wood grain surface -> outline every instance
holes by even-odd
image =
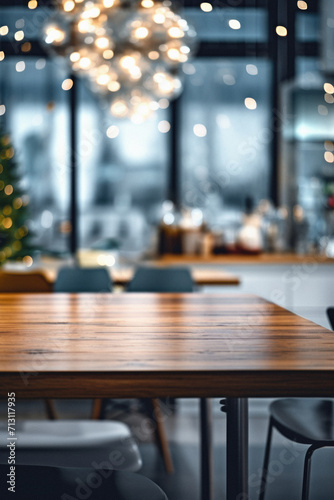
[[[334,396],[334,333],[314,324],[256,296],[237,294],[107,294],[0,294],[0,396],[5,397],[8,391],[15,391],[18,397],[144,397],[169,396],[187,397],[242,396]]]

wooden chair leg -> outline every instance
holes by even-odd
[[[149,403],[149,409],[150,417],[154,419],[155,425],[155,437],[158,447],[163,459],[165,467],[167,473],[173,473],[174,470],[170,452],[169,446],[163,421],[163,416],[158,398],[148,400],[146,404]],[[94,399],[93,404],[92,414],[91,418],[94,420],[103,418],[104,410],[104,400],[99,398],[100,399]]]
[[[171,474],[174,470],[171,456],[170,451],[163,420],[163,416],[160,405],[159,399],[155,398],[151,399],[151,403],[153,412],[153,418],[155,422],[155,435],[156,441],[163,459],[165,467],[167,473]]]
[[[57,414],[55,408],[54,401],[51,399],[45,399],[45,408],[47,415],[48,419],[52,420],[56,420],[57,418]]]
[[[93,406],[91,418],[93,420],[98,420],[103,418],[103,414],[102,416],[103,410],[103,399],[99,398],[97,398],[93,400]]]

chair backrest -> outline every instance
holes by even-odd
[[[327,314],[332,330],[334,330],[334,307],[331,307],[327,308]]]
[[[65,267],[60,269],[54,285],[54,292],[80,293],[83,292],[92,293],[111,292],[112,288],[112,281],[109,272],[104,268],[89,268],[69,267]]]
[[[106,465],[104,470],[102,465],[79,468],[75,467],[54,467],[34,465],[22,465],[16,462],[15,471],[10,470],[7,464],[0,464],[0,476],[7,479],[0,482],[0,495],[1,499],[30,500],[52,500],[82,498],[90,498],[96,500],[104,500],[108,499],[117,500],[147,499],[154,500],[169,500],[165,494],[158,485],[141,474],[127,471],[113,470],[113,461],[105,459],[100,462]],[[93,464],[98,462],[94,460]]]
[[[52,292],[52,283],[48,280],[42,272],[33,271],[35,272],[22,272],[0,271],[0,293],[23,293],[28,292],[37,293]]]
[[[176,268],[169,267],[165,268],[153,267],[141,267],[136,270],[136,272],[127,289],[128,292],[162,292],[181,293],[192,292],[194,288],[193,280],[189,268],[174,267]]]

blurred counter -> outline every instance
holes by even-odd
[[[164,265],[179,265],[184,264],[199,265],[203,264],[208,265],[262,265],[260,264],[273,265],[278,264],[286,265],[314,263],[321,264],[334,264],[334,259],[323,255],[311,254],[298,254],[290,252],[292,253],[271,253],[249,254],[228,254],[204,257],[205,256],[177,255],[165,255],[154,261]]]

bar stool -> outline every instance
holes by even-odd
[[[302,492],[301,499],[308,500],[309,496],[309,490],[312,454],[318,449],[325,447],[334,446],[334,404],[332,400],[306,399],[292,398],[294,399],[280,399],[273,402],[270,406],[270,419],[264,460],[261,493],[259,499],[264,500],[266,487],[272,434],[274,427],[286,438],[294,442],[310,445],[305,454]]]
[[[325,447],[334,447],[334,401],[329,399],[291,398],[275,400],[269,407],[270,417],[263,467],[261,491],[259,496],[259,500],[264,500],[267,483],[267,479],[272,435],[274,428],[280,432],[285,438],[298,443],[309,445],[305,457],[301,500],[309,500],[309,493],[311,466],[311,460],[314,452],[319,449]],[[328,308],[327,313],[332,329],[334,328],[334,308]]]

